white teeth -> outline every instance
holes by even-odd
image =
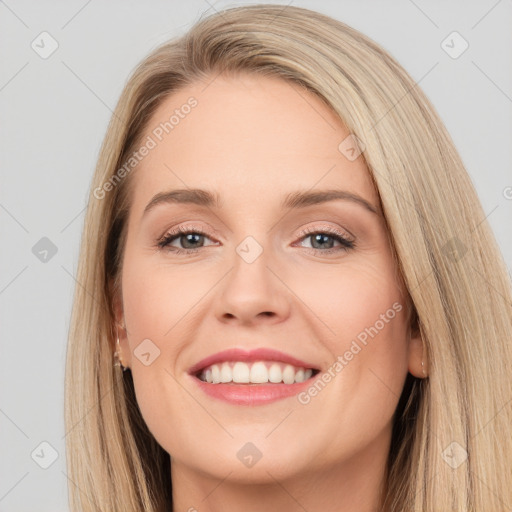
[[[251,363],[239,362],[225,362],[221,364],[215,364],[202,371],[200,379],[206,382],[215,384],[232,382],[237,383],[251,384],[278,383],[290,384],[303,382],[311,377],[313,373],[313,369],[306,369],[282,363],[258,361]]]
[[[219,365],[214,365],[211,367],[213,383],[219,383],[220,381],[220,370],[218,366]]]
[[[304,375],[305,377],[305,373],[304,370],[301,369],[296,372],[294,378],[297,383],[303,382],[305,380]]]
[[[226,364],[224,363],[221,368],[220,377],[220,382],[223,383],[227,383],[232,381],[232,371],[230,367]]]
[[[264,383],[268,382],[268,370],[263,362],[257,362],[252,365],[250,372],[250,382],[255,383]]]
[[[269,381],[272,383],[278,383],[282,382],[282,373],[280,365],[276,363],[275,363],[271,365],[271,366],[268,373],[269,373]]]
[[[238,383],[250,383],[250,370],[248,365],[242,362],[236,362],[233,367],[232,372],[232,378],[233,382]]]
[[[294,383],[295,379],[295,372],[294,367],[290,365],[286,365],[283,371],[283,382],[286,384],[290,384]]]

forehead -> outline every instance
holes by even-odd
[[[233,77],[219,76],[208,82],[197,82],[176,92],[164,100],[148,122],[142,138],[151,148],[137,166],[133,178],[133,197],[132,208],[141,211],[154,194],[174,188],[205,188],[218,192],[225,201],[249,200],[264,197],[270,199],[274,196],[280,202],[283,194],[292,190],[337,187],[363,195],[375,204],[377,196],[362,156],[351,162],[338,147],[350,134],[337,116],[319,97],[299,86],[274,77],[263,77],[252,74]]]

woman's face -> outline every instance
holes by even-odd
[[[364,162],[334,113],[314,95],[278,79],[244,75],[234,78],[219,76],[208,85],[198,82],[167,98],[152,116],[143,139],[147,152],[133,172],[132,197],[122,275],[122,306],[117,305],[119,323],[127,327],[120,334],[123,363],[131,368],[139,407],[150,431],[172,458],[174,468],[245,481],[281,480],[318,471],[363,471],[370,465],[382,468],[388,453],[393,415],[408,371],[421,377],[421,340],[409,338],[405,297],[401,289],[377,195]],[[219,356],[215,369],[204,359],[233,348],[242,350]],[[204,201],[208,194],[217,197],[218,203]],[[203,382],[194,373],[204,367]],[[339,197],[323,195],[326,190],[336,191]]]

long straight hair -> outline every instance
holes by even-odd
[[[512,506],[512,381],[512,289],[506,266],[467,173],[451,139],[433,106],[405,70],[372,40],[341,22],[308,9],[267,5],[252,5],[228,9],[197,22],[187,33],[158,47],[135,69],[124,88],[108,128],[93,177],[81,243],[66,362],[65,416],[70,503],[72,511],[165,511],[171,506],[170,458],[147,429],[136,402],[131,372],[112,366],[116,332],[112,299],[119,291],[133,171],[119,181],[120,170],[140,143],[149,118],[167,96],[199,80],[210,81],[221,73],[249,73],[280,78],[321,98],[339,117],[351,134],[364,143],[363,156],[380,198],[398,268],[413,306],[413,323],[422,336],[429,369],[428,379],[418,379],[409,374],[395,415],[382,509],[390,512],[499,511]]]

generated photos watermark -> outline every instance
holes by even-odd
[[[187,101],[178,108],[176,108],[168,120],[160,123],[152,130],[151,135],[148,135],[143,143],[112,176],[100,186],[95,188],[93,194],[95,198],[100,200],[104,198],[107,192],[111,191],[117,186],[119,182],[129,174],[164,138],[168,134],[186,117],[198,103],[197,99],[192,96]]]
[[[375,321],[373,325],[362,330],[351,343],[350,348],[345,351],[343,355],[339,355],[332,365],[328,369],[318,376],[314,383],[305,390],[297,395],[297,399],[302,405],[306,405],[326,387],[354,358],[358,354],[368,345],[369,338],[373,339],[403,308],[402,304],[396,302],[384,313],[380,314],[379,319]]]

